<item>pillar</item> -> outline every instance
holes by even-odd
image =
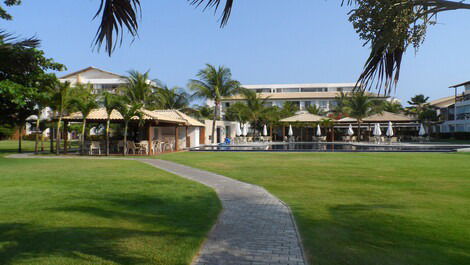
[[[179,149],[179,129],[176,125],[175,130],[175,151],[178,151]]]
[[[149,150],[148,154],[149,156],[154,154],[153,151],[153,145],[154,131],[151,122],[149,122],[148,127],[148,144]]]
[[[67,154],[68,148],[68,122],[64,122],[63,136],[64,138],[64,154]]]

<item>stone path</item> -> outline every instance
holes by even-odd
[[[154,159],[135,159],[188,179],[196,181],[213,188],[219,196],[223,206],[223,210],[218,220],[194,261],[193,265],[267,265],[274,264],[297,265],[306,265],[302,247],[296,226],[289,208],[278,199],[262,188],[258,186],[242,182],[220,175],[167,161]]]

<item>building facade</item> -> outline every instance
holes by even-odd
[[[323,110],[327,112],[333,109],[336,105],[336,97],[340,96],[342,92],[347,93],[353,92],[356,83],[313,83],[309,84],[275,84],[253,85],[244,85],[241,87],[254,91],[264,98],[267,98],[267,104],[270,106],[275,106],[282,107],[285,102],[291,102],[296,105],[297,105],[300,111],[305,110],[308,106],[315,105]],[[235,95],[235,96],[224,98],[221,105],[221,113],[223,114],[225,110],[233,104],[245,100],[243,95]],[[386,99],[388,98],[381,95],[371,93],[371,96]],[[210,106],[214,106],[214,102],[210,100],[206,103]]]
[[[438,114],[440,115],[442,122],[440,126],[440,133],[470,133],[470,81],[450,86],[450,88],[454,89],[454,96],[444,98],[431,102],[431,105],[435,106],[438,110]]]
[[[93,87],[93,91],[96,95],[105,91],[114,92],[119,87],[128,83],[125,77],[120,75],[103,70],[93,67],[87,67],[87,68],[68,74],[59,78],[59,82],[70,82],[72,86],[76,85],[77,83],[84,84],[89,84]]]

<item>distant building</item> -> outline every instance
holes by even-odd
[[[341,92],[353,92],[356,83],[314,83],[312,84],[275,84],[253,85],[243,85],[242,87],[254,91],[264,98],[268,98],[266,103],[270,106],[275,106],[282,107],[285,102],[291,102],[296,105],[297,105],[300,111],[305,110],[308,106],[315,105],[324,110],[325,111],[331,111],[336,105],[336,97],[340,96]],[[225,109],[236,102],[243,102],[245,99],[243,95],[235,95],[235,96],[224,98],[221,105],[221,113],[224,113]],[[379,98],[388,99],[388,97],[381,95],[370,93],[371,96]],[[213,106],[214,102],[209,100],[206,104]]]
[[[124,76],[103,70],[93,67],[87,67],[87,68],[68,74],[59,78],[59,82],[70,82],[72,86],[76,85],[78,83],[85,84],[89,84],[93,86],[94,93],[98,94],[104,91],[108,91],[113,92],[119,87],[127,84],[127,80]]]
[[[429,103],[433,106],[436,107],[442,121],[440,125],[440,132],[443,133],[466,132],[470,132],[470,81],[465,82],[457,84],[449,87],[454,89],[454,96],[447,97],[435,100]],[[464,88],[464,91],[460,92],[459,91],[460,88]]]

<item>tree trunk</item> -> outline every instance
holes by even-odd
[[[110,121],[109,117],[108,117],[106,125],[106,133],[105,131],[106,135],[105,137],[106,145],[106,156],[109,156],[109,135]]]
[[[358,119],[358,142],[362,141],[361,140],[361,123]]]
[[[217,115],[219,103],[217,102],[216,101],[214,108],[214,115],[212,127],[212,144],[216,143],[215,142],[215,133],[216,125],[216,121],[218,117],[218,115]]]
[[[124,146],[123,151],[125,157],[127,154],[127,137],[128,125],[128,121],[125,121],[124,137]]]
[[[39,137],[38,130],[39,132],[40,120],[40,114],[39,112],[38,117],[36,123],[35,141],[35,147],[34,151],[36,155],[38,153]]]
[[[80,150],[80,154],[84,155],[85,149],[85,137],[86,123],[86,119],[83,119],[82,126],[81,137]]]
[[[60,127],[62,119],[62,115],[60,115],[57,123],[56,134],[56,148],[55,146],[56,155],[60,155]]]
[[[19,132],[18,145],[18,152],[21,153],[22,153],[22,131],[23,125],[22,123],[19,127],[18,132]]]

